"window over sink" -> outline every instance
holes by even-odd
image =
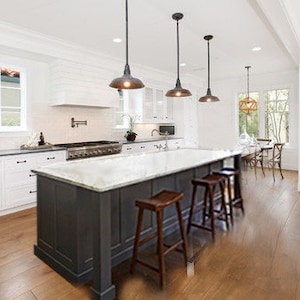
[[[0,91],[0,132],[4,132],[19,131],[26,129],[26,115],[25,113],[26,109],[25,76],[25,71],[20,68],[12,66],[0,66],[1,70]]]

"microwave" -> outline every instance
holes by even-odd
[[[174,135],[175,133],[175,126],[159,126],[159,131],[165,133],[163,132],[168,132],[170,136],[171,135]]]

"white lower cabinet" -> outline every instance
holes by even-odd
[[[9,155],[1,157],[0,165],[1,169],[0,180],[0,186],[2,186],[2,192],[0,195],[0,215],[2,215],[28,208],[36,205],[36,175],[30,171],[40,166],[52,163],[66,160],[66,153],[65,149],[60,151],[53,151],[41,152],[18,155]]]
[[[124,144],[122,147],[122,154],[139,153],[143,152],[160,151],[164,151],[166,148],[166,140],[161,140],[157,141],[145,142],[134,143]],[[174,139],[168,139],[167,144],[167,149],[172,150],[181,148],[183,145],[183,139],[176,138]]]

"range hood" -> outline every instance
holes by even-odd
[[[50,106],[76,106],[99,107],[107,108],[114,107],[118,107],[119,103],[119,94],[117,90],[114,90],[108,87],[108,83],[104,80],[100,70],[95,67],[90,66],[75,62],[72,62],[59,59],[50,64],[50,84],[51,88],[50,95]]]

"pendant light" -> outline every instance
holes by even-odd
[[[214,37],[211,35],[207,35],[203,38],[207,41],[208,49],[208,83],[207,94],[199,99],[199,102],[215,102],[220,101],[218,97],[214,96],[211,94],[210,83],[210,52],[209,41]]]
[[[128,2],[129,1],[125,0],[126,24],[126,62],[123,76],[118,78],[116,78],[111,82],[109,86],[120,90],[125,89],[137,89],[145,87],[141,80],[138,79],[131,76],[130,67],[128,63]]]
[[[245,67],[247,70],[247,94],[246,98],[245,98],[239,102],[239,107],[240,111],[241,111],[247,114],[247,115],[257,110],[257,102],[249,96],[249,70],[251,67],[252,66],[247,66]]]
[[[176,84],[174,89],[168,91],[166,94],[167,97],[187,97],[192,95],[190,91],[181,87],[181,84],[179,76],[179,22],[177,22],[183,18],[183,14],[181,13],[174,13],[172,16],[173,19],[176,20],[177,24],[177,79]]]

